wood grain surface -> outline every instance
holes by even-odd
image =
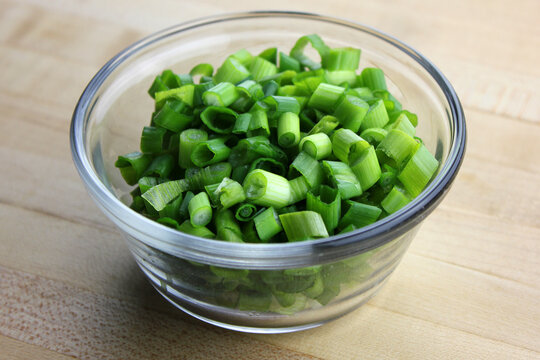
[[[0,359],[474,359],[540,359],[540,21],[540,0],[379,1],[375,0],[295,1],[275,0],[270,3],[247,1],[164,1],[0,0],[0,197]],[[225,12],[268,8],[311,11],[363,22],[405,41],[432,60],[452,82],[465,108],[469,137],[466,158],[449,196],[425,222],[397,270],[377,296],[356,312],[317,329],[286,335],[251,335],[232,332],[201,323],[173,308],[154,291],[138,269],[118,231],[99,211],[86,193],[71,160],[68,131],[72,110],[89,79],[108,59],[135,40],[163,28],[192,18]]]

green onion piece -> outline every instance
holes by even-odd
[[[262,99],[264,96],[262,85],[257,82],[253,80],[246,80],[237,85],[237,89],[239,93],[244,95],[248,97],[249,99],[258,100]]]
[[[324,69],[319,69],[317,70],[302,72],[298,73],[292,80],[293,84],[299,87],[304,88],[310,94],[312,94],[324,79],[324,75],[325,71]]]
[[[174,74],[171,69],[166,69],[160,75],[162,80],[168,88],[172,89],[180,86],[184,84],[182,82],[178,75]]]
[[[189,216],[189,212],[188,207],[189,203],[194,196],[195,196],[193,192],[189,191],[188,191],[184,194],[182,202],[180,205],[179,210],[179,217],[182,219],[187,219]]]
[[[157,222],[168,227],[170,227],[174,229],[177,229],[179,226],[178,221],[174,219],[169,217],[161,217],[155,220]]]
[[[310,135],[318,133],[324,133],[330,136],[334,130],[339,124],[339,120],[335,117],[330,115],[324,115],[319,121],[319,122],[314,125],[308,133],[308,135]]]
[[[278,215],[273,207],[268,208],[253,218],[254,225],[258,235],[261,242],[266,243],[273,237],[283,230]]]
[[[318,189],[307,192],[306,205],[307,210],[316,212],[320,214],[329,233],[333,233],[335,228],[337,227],[341,216],[341,199],[340,192],[337,190],[322,184]]]
[[[312,211],[300,211],[278,215],[289,242],[302,241],[312,239],[324,238],[329,236],[323,220],[319,213]]]
[[[145,126],[143,129],[141,138],[140,147],[142,152],[146,154],[157,154],[162,152],[164,148],[164,141],[167,130],[163,128],[152,127],[150,126]]]
[[[137,152],[133,152],[122,156],[119,156],[115,163],[115,167],[119,168],[122,176],[128,185],[132,185],[136,184],[138,180],[142,175],[152,160],[152,156]]]
[[[312,286],[304,291],[304,294],[308,297],[314,299],[318,297],[323,294],[324,290],[324,283],[322,277],[322,275],[318,274],[317,274],[315,278],[315,280]]]
[[[222,134],[230,134],[234,127],[238,114],[231,109],[223,107],[208,106],[200,115],[202,122],[211,130],[217,133]]]
[[[341,85],[352,86],[355,84],[357,75],[355,71],[346,70],[342,71],[326,71],[324,76],[327,83],[335,85]],[[352,93],[356,96],[356,92]]]
[[[153,98],[154,98],[156,92],[168,90],[167,86],[163,81],[160,75],[156,76],[151,86],[148,90],[148,94]]]
[[[272,206],[277,209],[288,205],[291,197],[291,189],[288,180],[281,176],[259,169],[257,169],[250,172],[246,177],[243,184],[244,191],[248,200],[254,204],[268,207]]]
[[[414,137],[416,129],[410,121],[405,113],[401,113],[393,123],[389,125],[388,129],[391,130],[395,129],[400,130],[412,137]]]
[[[245,66],[249,66],[252,61],[253,57],[253,56],[250,52],[245,49],[241,49],[236,52],[230,56],[238,61],[243,65]]]
[[[344,128],[352,130],[354,132],[358,132],[367,113],[369,109],[369,105],[363,100],[355,96],[347,95],[339,104],[336,108],[334,114],[338,119]]]
[[[289,180],[291,191],[291,196],[289,204],[294,204],[302,200],[306,199],[307,194],[310,188],[308,183],[304,176],[300,176],[294,179]]]
[[[250,170],[250,165],[243,165],[234,168],[231,175],[231,179],[232,179],[242,184],[245,178],[245,177]]]
[[[244,311],[251,311],[266,312],[269,310],[272,300],[271,293],[267,293],[248,290],[244,290],[239,293],[237,305],[237,309]]]
[[[381,173],[381,169],[373,146],[369,146],[368,148],[364,149],[356,159],[350,164],[350,168],[356,176],[360,183],[362,190],[365,191],[375,184],[380,177]]]
[[[359,136],[356,133],[349,129],[340,128],[332,134],[332,149],[335,156],[340,160],[348,165],[351,153],[356,152],[360,152],[369,147],[369,143]]]
[[[280,86],[279,85],[276,81],[272,80],[270,80],[265,82],[263,88],[263,92],[265,96],[271,96],[276,94]]]
[[[389,113],[390,123],[392,123],[397,120],[397,119],[400,115],[405,114],[413,126],[416,127],[418,123],[418,118],[416,114],[412,113],[407,110],[403,110],[399,111],[396,111]]]
[[[290,52],[290,56],[294,58],[299,61],[301,65],[310,68],[311,70],[315,70],[321,68],[321,64],[316,62],[312,60],[304,54],[304,48],[309,42],[313,48],[317,51],[323,60],[329,52],[330,49],[319,36],[315,34],[304,36],[298,39],[296,43]]]
[[[370,128],[381,128],[388,123],[389,119],[383,100],[379,100],[378,100],[370,106],[369,110],[365,116],[363,121],[361,125],[361,129],[364,130]]]
[[[156,211],[160,211],[172,200],[179,196],[182,192],[186,190],[183,182],[179,180],[177,181],[170,181],[156,185],[151,188],[141,195]]]
[[[295,146],[299,143],[300,139],[300,123],[299,116],[292,112],[285,112],[279,117],[278,122],[278,143],[281,147],[288,148]]]
[[[150,176],[146,177],[145,175],[145,177],[141,177],[138,181],[138,185],[140,190],[140,193],[143,194],[151,188],[159,183],[160,183],[158,178]]]
[[[341,219],[338,226],[342,229],[346,228],[352,224],[355,228],[360,228],[368,225],[374,223],[378,219],[382,212],[382,210],[378,207],[365,204],[349,200],[347,200],[346,205],[348,209]]]
[[[182,112],[186,111],[186,106],[184,102],[173,100],[167,100],[161,109],[155,115],[152,120],[153,124],[171,131],[175,132],[179,132],[185,129],[191,124],[193,120],[193,116]]]
[[[354,91],[357,95],[355,95],[361,98],[366,101],[366,100],[374,98],[373,93],[370,88],[366,87],[357,87],[350,90]]]
[[[342,87],[325,83],[320,83],[315,90],[309,99],[308,106],[329,113],[333,112],[339,102],[342,98],[345,91],[346,90]]]
[[[279,96],[269,96],[263,99],[265,104],[269,106],[268,113],[268,117],[273,119],[277,119],[283,114],[289,112],[299,115],[300,111],[300,105],[297,99],[293,97]]]
[[[222,207],[226,209],[232,206],[242,202],[246,199],[243,189],[241,184],[231,179],[226,177],[224,178],[215,191],[214,194],[218,196],[219,202]]]
[[[249,128],[251,122],[252,114],[250,113],[242,113],[244,114],[239,114],[236,119],[235,124],[232,131],[233,134],[246,134]]]
[[[170,218],[176,220],[180,219],[179,218],[179,209],[183,199],[182,194],[181,194],[176,198],[174,199],[165,206],[159,213],[160,218]]]
[[[164,154],[154,158],[151,163],[143,174],[143,176],[158,176],[162,178],[166,178],[170,174],[173,169],[174,163],[174,157],[169,154]]]
[[[248,137],[261,136],[266,136],[266,137],[270,136],[270,129],[268,123],[267,113],[261,110],[258,110],[251,113],[251,120],[248,128],[247,135]]]
[[[406,164],[402,171],[399,173],[398,178],[409,193],[414,197],[418,196],[428,183],[435,173],[439,165],[439,163],[431,153],[427,149],[424,145],[420,145],[416,151]]]
[[[188,205],[189,214],[191,224],[195,227],[201,226],[205,226],[211,222],[212,216],[212,209],[210,203],[209,198],[206,192],[200,192],[191,199]]]
[[[260,57],[274,64],[277,64],[277,49],[276,47],[272,47],[264,50],[260,53],[259,52],[258,57]]]
[[[250,72],[246,68],[240,61],[233,57],[228,57],[224,62],[220,68],[218,68],[214,77],[214,81],[217,83],[225,82],[229,82],[234,84],[238,83],[246,78],[250,76]]]
[[[292,163],[291,162],[290,168],[292,172],[296,171],[303,176],[304,176],[311,189],[318,186],[322,183],[324,175],[321,165],[316,159],[312,157],[308,154],[302,150],[298,155]]]
[[[217,183],[219,183],[223,178],[231,176],[232,168],[231,164],[227,162],[223,162],[221,163],[213,164],[203,168],[198,171],[189,177],[186,169],[186,176],[187,188],[190,190],[201,190],[205,186]]]
[[[243,240],[248,243],[257,243],[260,241],[254,225],[253,221],[248,221],[242,228]]]
[[[249,167],[249,171],[257,169],[262,169],[281,176],[286,176],[286,169],[283,163],[272,158],[265,158],[261,157],[253,161]]]
[[[252,204],[248,203],[244,203],[239,206],[236,210],[235,214],[235,218],[240,221],[245,222],[249,221],[254,218],[258,211],[256,206]]]
[[[240,140],[237,145],[233,148],[229,157],[229,161],[233,167],[235,167],[250,164],[257,158],[262,157],[272,158],[282,162],[287,162],[287,155],[278,147],[271,143],[267,137],[257,136]]]
[[[202,226],[200,226],[194,227],[188,219],[181,224],[177,227],[178,230],[184,233],[186,233],[192,235],[210,239],[214,239],[215,238],[215,234],[206,227]]]
[[[201,129],[186,129],[180,133],[179,144],[179,150],[178,163],[181,168],[185,169],[194,165],[191,160],[191,155],[193,150],[198,144],[207,140],[208,136],[207,132]]]
[[[189,73],[192,77],[198,75],[211,77],[213,73],[213,69],[212,65],[206,63],[202,63],[193,67]]]
[[[302,71],[301,70],[301,66],[299,61],[292,57],[282,52],[279,52],[279,71],[282,72],[286,70],[292,70],[298,72]]]
[[[202,97],[203,93],[214,86],[212,79],[210,79],[210,81],[198,84],[194,86],[193,105],[193,106],[198,107],[202,105],[203,105],[203,101]]]
[[[349,166],[343,162],[335,161],[323,161],[322,163],[323,169],[331,184],[338,189],[342,199],[348,199],[362,195],[362,188],[357,178]]]
[[[377,150],[381,151],[396,162],[399,165],[406,159],[416,150],[419,145],[413,138],[404,132],[400,130],[395,129],[390,131],[389,131],[387,136],[383,139],[377,147]]]
[[[391,214],[399,210],[409,203],[411,200],[408,195],[406,195],[404,191],[395,185],[385,198],[381,201],[381,205],[385,211],[389,214]]]
[[[252,61],[249,69],[254,80],[259,81],[264,78],[276,74],[278,71],[276,65],[269,61],[261,57],[255,56]]]
[[[378,68],[364,68],[360,75],[362,84],[372,90],[387,90],[386,82],[384,74],[382,70]]]
[[[155,93],[155,101],[157,110],[161,109],[167,100],[178,101],[178,100],[187,105],[191,107],[193,106],[194,94],[195,86],[192,84],[187,84],[178,88],[170,89],[171,90],[160,91]]]
[[[360,49],[348,47],[343,48],[334,48],[329,50],[322,59],[322,65],[325,69],[330,70],[350,70],[354,71],[358,69],[360,58],[361,53]]]
[[[396,111],[401,111],[402,107],[401,103],[388,91],[386,90],[375,90],[373,93],[374,97],[378,98],[383,100],[384,104],[385,107],[388,113]]]
[[[215,227],[217,231],[217,239],[223,240],[231,242],[243,242],[243,234],[239,225],[235,220],[233,212],[229,209],[220,209],[215,216]]]
[[[225,138],[216,138],[211,140],[207,140],[199,143],[193,147],[190,158],[193,163],[198,167],[202,167],[220,162],[228,158],[232,149],[225,145]]]
[[[305,136],[300,142],[299,147],[300,151],[304,151],[309,155],[317,160],[326,159],[332,152],[332,143],[329,137],[324,133],[316,133],[316,134]]]
[[[378,128],[367,128],[359,135],[364,139],[370,144],[374,146],[376,146],[386,137],[388,132],[386,130]]]
[[[351,224],[347,226],[341,230],[338,234],[342,234],[347,233],[353,231],[357,229],[353,224]]]
[[[205,91],[202,95],[203,103],[207,106],[228,106],[238,99],[239,94],[236,88],[232,83],[226,82],[222,82]]]
[[[219,194],[216,194],[216,191],[219,186],[219,183],[215,183],[217,184],[212,184],[204,186],[204,189],[213,207],[217,207],[219,204]]]

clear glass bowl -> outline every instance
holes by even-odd
[[[138,264],[157,290],[174,305],[197,318],[222,327],[248,332],[273,333],[301,330],[322,324],[352,311],[373,296],[396,267],[424,219],[440,202],[448,190],[462,162],[466,140],[465,120],[459,100],[450,84],[437,68],[415,50],[389,36],[357,23],[313,14],[284,12],[252,12],[217,16],[188,22],[154,34],[132,45],[111,59],[93,78],[81,96],[73,115],[71,131],[71,142],[74,162],[91,196],[106,215],[121,229]],[[287,52],[299,37],[311,33],[318,33],[330,47],[350,46],[362,48],[361,67],[374,66],[382,68],[387,76],[390,90],[406,108],[418,114],[419,122],[417,133],[440,162],[437,176],[417,198],[398,212],[362,229],[320,240],[282,244],[241,244],[200,238],[184,234],[145,218],[128,207],[130,190],[113,164],[118,156],[138,149],[142,127],[148,124],[154,103],[146,92],[154,77],[167,67],[178,73],[186,73],[196,64],[204,62],[219,66],[228,54],[243,48],[255,53],[274,45]]]

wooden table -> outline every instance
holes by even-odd
[[[0,359],[130,358],[134,359],[540,359],[540,22],[540,0],[376,1],[303,1],[275,0],[267,5],[244,1],[160,1],[158,6],[149,1],[0,0],[0,291]],[[89,198],[73,166],[68,143],[68,129],[73,108],[86,83],[105,61],[136,39],[167,26],[199,16],[266,6],[294,10],[308,10],[352,19],[376,27],[409,43],[437,64],[454,85],[466,110],[469,138],[466,159],[450,194],[426,221],[394,275],[376,298],[350,315],[319,328],[294,334],[265,336],[241,334],[206,325],[174,309],[158,296],[137,268],[117,230],[105,218]]]

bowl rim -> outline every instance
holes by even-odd
[[[466,145],[466,127],[464,113],[457,94],[450,83],[438,68],[416,50],[397,39],[373,28],[354,21],[306,12],[284,11],[248,11],[215,15],[196,19],[175,25],[147,36],[125,48],[107,62],[90,81],[80,97],[73,113],[70,130],[70,141],[73,161],[89,193],[102,209],[106,211],[121,228],[133,230],[145,244],[186,259],[236,268],[269,269],[300,267],[332,262],[376,248],[403,234],[414,227],[433,211],[447,193],[462,163]],[[96,93],[107,78],[119,65],[145,47],[175,34],[204,26],[226,21],[239,21],[258,17],[299,18],[335,24],[364,32],[392,45],[421,65],[437,84],[445,97],[450,111],[452,143],[446,160],[438,174],[422,192],[406,206],[395,213],[368,226],[346,233],[322,239],[291,243],[263,244],[237,243],[202,238],[183,233],[153,221],[134,211],[118,199],[105,185],[94,170],[86,150],[86,127]]]

